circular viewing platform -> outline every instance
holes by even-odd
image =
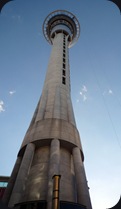
[[[48,15],[45,20],[43,24],[43,32],[46,39],[51,45],[52,43],[52,38],[54,37],[55,33],[58,33],[63,32],[64,34],[69,36],[69,47],[70,47],[76,43],[79,37],[80,33],[80,25],[76,17],[71,13],[67,11],[63,10],[56,10]]]

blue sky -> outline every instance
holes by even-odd
[[[58,9],[64,9],[73,13],[78,19],[80,23],[81,29],[80,37],[77,43],[70,50],[71,82],[71,94],[78,130],[79,130],[85,156],[85,167],[89,186],[93,209],[105,209],[114,206],[118,201],[121,194],[121,168],[120,164],[121,158],[121,130],[120,126],[121,120],[121,40],[121,17],[120,12],[117,6],[109,1],[105,0],[44,0],[43,2],[39,0],[15,0],[5,5],[0,15],[0,134],[1,138],[0,149],[0,175],[10,175],[16,159],[17,154],[25,134],[42,91],[45,76],[49,57],[51,51],[51,47],[44,38],[42,30],[42,25],[44,20],[49,13]]]

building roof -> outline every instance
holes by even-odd
[[[8,176],[0,176],[0,182],[8,182],[10,177]]]

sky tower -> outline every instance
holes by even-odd
[[[83,163],[84,157],[79,135],[76,125],[73,110],[70,93],[70,72],[68,48],[75,44],[78,39],[80,31],[79,22],[73,14],[69,12],[61,10],[57,10],[49,14],[45,20],[43,26],[43,32],[46,39],[52,46],[52,49],[50,57],[42,94],[39,101],[29,127],[27,131],[18,154],[16,162],[7,188],[3,200],[10,208],[14,207],[18,209],[57,209],[74,208],[83,209],[85,208],[92,209],[84,167]]]

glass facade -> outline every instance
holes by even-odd
[[[3,196],[5,191],[8,184],[9,177],[5,176],[0,176],[0,200],[1,200]]]
[[[3,187],[7,187],[8,183],[9,182],[0,182],[0,188]]]

